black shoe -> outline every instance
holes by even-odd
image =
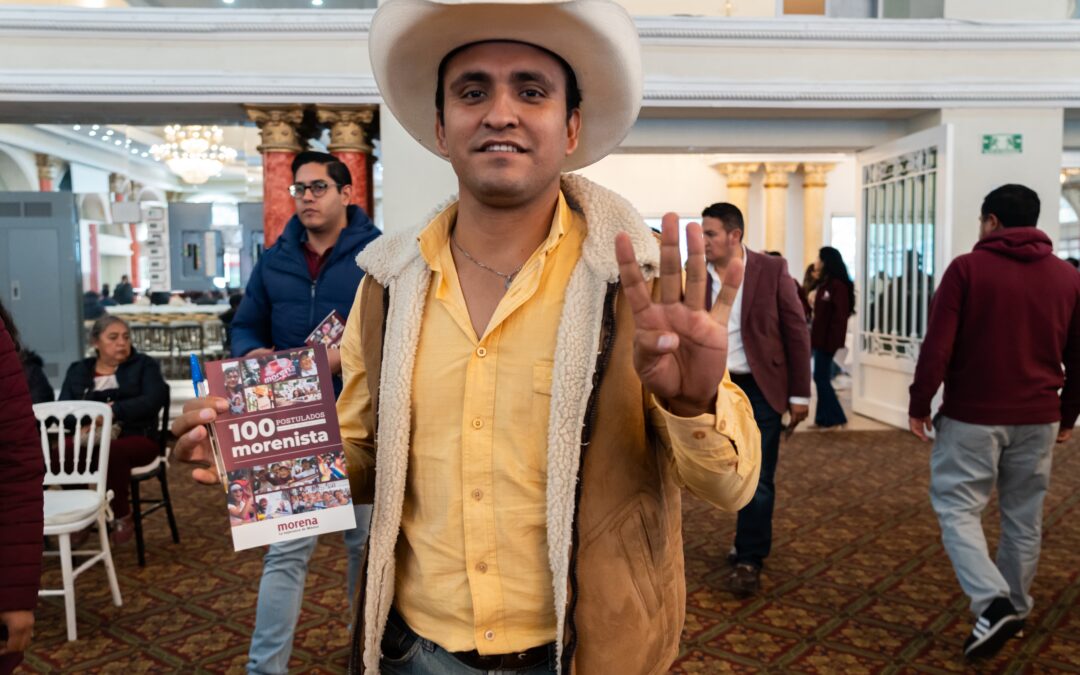
[[[737,597],[741,599],[750,597],[756,594],[760,589],[760,577],[761,569],[753,565],[746,563],[740,563],[735,565],[727,580],[727,584],[730,591]]]
[[[729,567],[734,567],[737,562],[737,552],[733,546],[726,556],[726,561]]]
[[[963,652],[966,659],[978,659],[994,656],[1008,640],[1023,629],[1024,621],[1018,614],[1015,608],[1007,598],[1000,597],[995,599],[978,618],[970,635],[965,642]]]

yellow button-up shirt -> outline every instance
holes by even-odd
[[[459,282],[448,239],[458,213],[454,204],[434,219],[419,235],[419,250],[432,272],[413,376],[411,445],[396,564],[395,606],[413,630],[450,651],[478,650],[482,654],[512,653],[555,640],[556,632],[552,578],[548,563],[546,511],[547,436],[554,351],[566,287],[580,255],[587,228],[582,216],[568,207],[561,193],[548,237],[529,258],[498,305],[483,336],[475,335]],[[715,415],[703,415],[691,420],[675,417],[653,406],[652,416],[657,427],[666,427],[683,481],[689,486],[711,484],[732,472],[737,459],[732,448],[717,456],[714,433],[725,430]],[[347,390],[339,401],[342,435],[348,450],[351,439],[370,438],[374,430],[364,429],[356,410],[370,406],[357,330],[349,330],[341,353]],[[724,433],[740,448],[742,427]],[[733,402],[721,394],[717,410],[728,411]]]

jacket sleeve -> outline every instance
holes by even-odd
[[[715,414],[705,414],[692,418],[678,417],[664,409],[654,397],[650,395],[650,419],[672,456],[679,482],[696,496],[725,511],[736,512],[748,503],[755,493],[759,478],[761,459],[760,433],[748,398],[725,374],[719,386]]]
[[[943,380],[951,358],[959,325],[959,320],[964,301],[963,272],[955,261],[946,271],[931,301],[926,334],[922,343],[913,383],[910,387],[909,416],[921,419],[930,416],[932,400]]]
[[[24,364],[24,373],[26,374],[31,396],[32,403],[49,402],[54,400],[55,394],[51,384],[40,365],[36,363]]]
[[[1072,429],[1080,412],[1080,301],[1078,301],[1071,320],[1065,351],[1063,357],[1065,380],[1061,395],[1061,429]]]
[[[834,351],[842,349],[846,341],[847,325],[852,312],[851,299],[848,285],[840,281],[835,281],[830,289],[831,297],[831,315],[829,324],[828,349]]]
[[[59,395],[57,400],[63,401],[68,400],[81,400],[86,392],[88,385],[84,380],[82,372],[82,361],[76,361],[70,365],[63,381]]]
[[[272,347],[271,304],[263,278],[264,257],[258,262],[253,270],[241,302],[231,324],[231,355],[235,357],[242,356],[255,349]]]
[[[337,401],[337,409],[342,440],[354,503],[372,503],[374,496],[375,438],[374,415],[361,344],[362,299],[367,282],[366,275],[357,291],[340,347],[342,367],[343,387]]]
[[[143,355],[143,362],[140,375],[139,388],[139,395],[114,402],[112,407],[115,420],[121,422],[133,420],[143,420],[155,417],[168,398],[168,386],[163,377],[158,362],[149,356]]]
[[[0,321],[0,439],[0,523],[0,611],[31,610],[36,606],[42,566],[43,498],[44,462],[28,388],[20,360],[4,324]]]
[[[789,397],[800,397],[807,398],[811,397],[810,350],[810,336],[802,302],[799,297],[796,283],[785,270],[783,264],[780,268],[780,275],[777,281],[777,298],[781,335],[786,355],[788,371]]]

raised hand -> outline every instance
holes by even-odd
[[[660,274],[660,301],[654,302],[641,271],[628,235],[619,233],[615,243],[621,281],[635,319],[634,366],[643,384],[666,404],[671,413],[686,417],[713,411],[718,387],[725,373],[728,345],[727,321],[744,273],[742,260],[731,260],[725,272],[721,292],[710,313],[705,310],[706,278],[707,274],[701,226],[694,222],[686,227],[688,257],[684,290],[677,215],[669,212],[662,219]]]

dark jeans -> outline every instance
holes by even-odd
[[[381,647],[380,672],[384,675],[473,675],[485,673],[513,673],[517,675],[552,675],[557,672],[554,644],[549,645],[547,662],[536,666],[521,668],[503,668],[491,670],[478,670],[466,665],[435,643],[419,636],[408,626],[396,610],[392,609],[385,629]]]
[[[831,383],[832,367],[835,352],[813,349],[813,378],[817,391],[817,407],[815,413],[815,424],[820,427],[831,427],[847,423],[847,418]]]
[[[732,381],[742,389],[749,399],[761,436],[761,467],[759,481],[753,499],[738,512],[735,541],[735,563],[745,563],[760,568],[770,552],[772,537],[772,521],[775,499],[774,479],[778,461],[778,455],[782,426],[782,414],[771,407],[751,375],[732,375]]]

